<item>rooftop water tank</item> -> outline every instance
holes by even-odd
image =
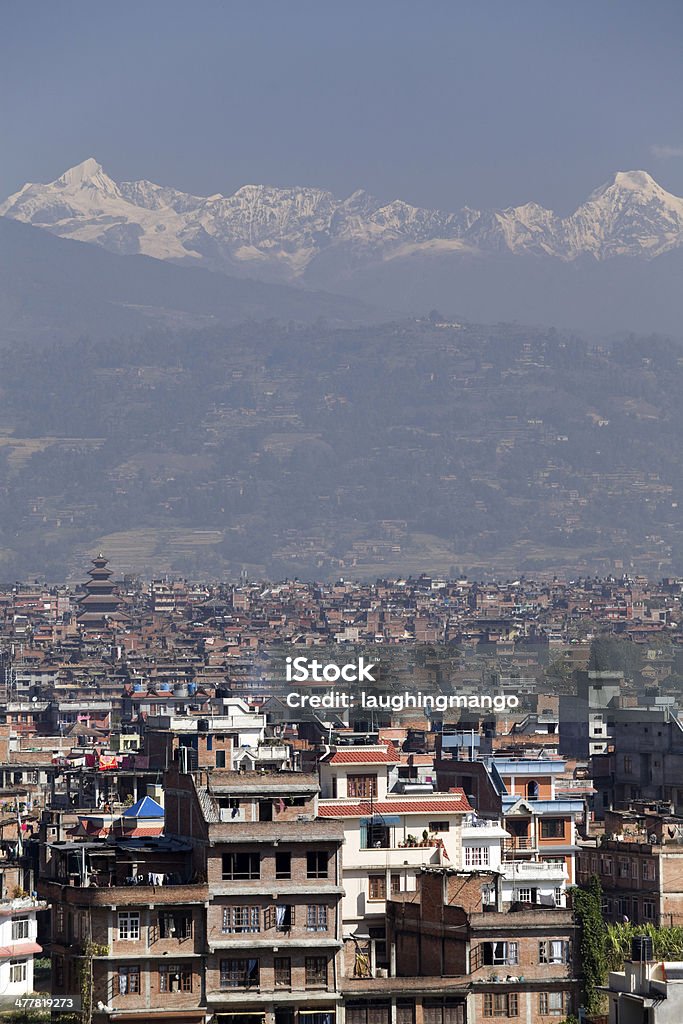
[[[637,935],[632,937],[631,942],[631,960],[635,962],[653,961],[653,945],[652,938],[647,935]]]

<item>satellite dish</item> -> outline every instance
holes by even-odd
[[[657,836],[655,833],[651,833],[648,838],[648,842],[651,844],[656,844],[657,842]]]

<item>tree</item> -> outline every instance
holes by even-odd
[[[596,1014],[601,1012],[604,999],[598,988],[606,981],[608,968],[607,949],[607,928],[602,915],[602,889],[598,878],[594,875],[586,886],[574,887],[572,893],[575,922],[579,929],[580,973],[583,1001],[588,1014]]]

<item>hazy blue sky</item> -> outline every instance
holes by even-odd
[[[47,181],[91,154],[117,179],[144,177],[201,194],[231,191],[245,183],[317,184],[343,195],[363,186],[384,199],[398,198],[453,210],[461,205],[500,206],[536,199],[563,212],[618,169],[645,168],[671,190],[683,195],[683,0],[363,0],[182,0],[119,0],[115,3],[4,0],[0,17],[0,196],[28,181]]]

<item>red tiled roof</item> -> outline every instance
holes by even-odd
[[[116,835],[124,839],[132,838],[159,837],[163,832],[163,824],[156,826],[141,826],[130,829],[122,829],[119,825],[116,829]]]
[[[30,953],[41,953],[44,948],[35,942],[30,941],[23,943],[17,943],[10,946],[4,946],[0,947],[0,958],[4,959],[8,957],[15,957],[27,955]]]
[[[367,801],[356,803],[338,803],[330,804],[320,803],[318,809],[318,816],[323,817],[362,817],[374,814],[390,814],[452,812],[470,812],[472,808],[464,795],[464,791],[460,790],[450,798],[443,796],[431,798],[392,800],[371,803]]]
[[[355,763],[362,764],[373,764],[377,763],[394,764],[398,763],[398,757],[393,747],[389,751],[367,750],[369,751],[355,750],[337,750],[330,759],[328,763],[335,764]]]

